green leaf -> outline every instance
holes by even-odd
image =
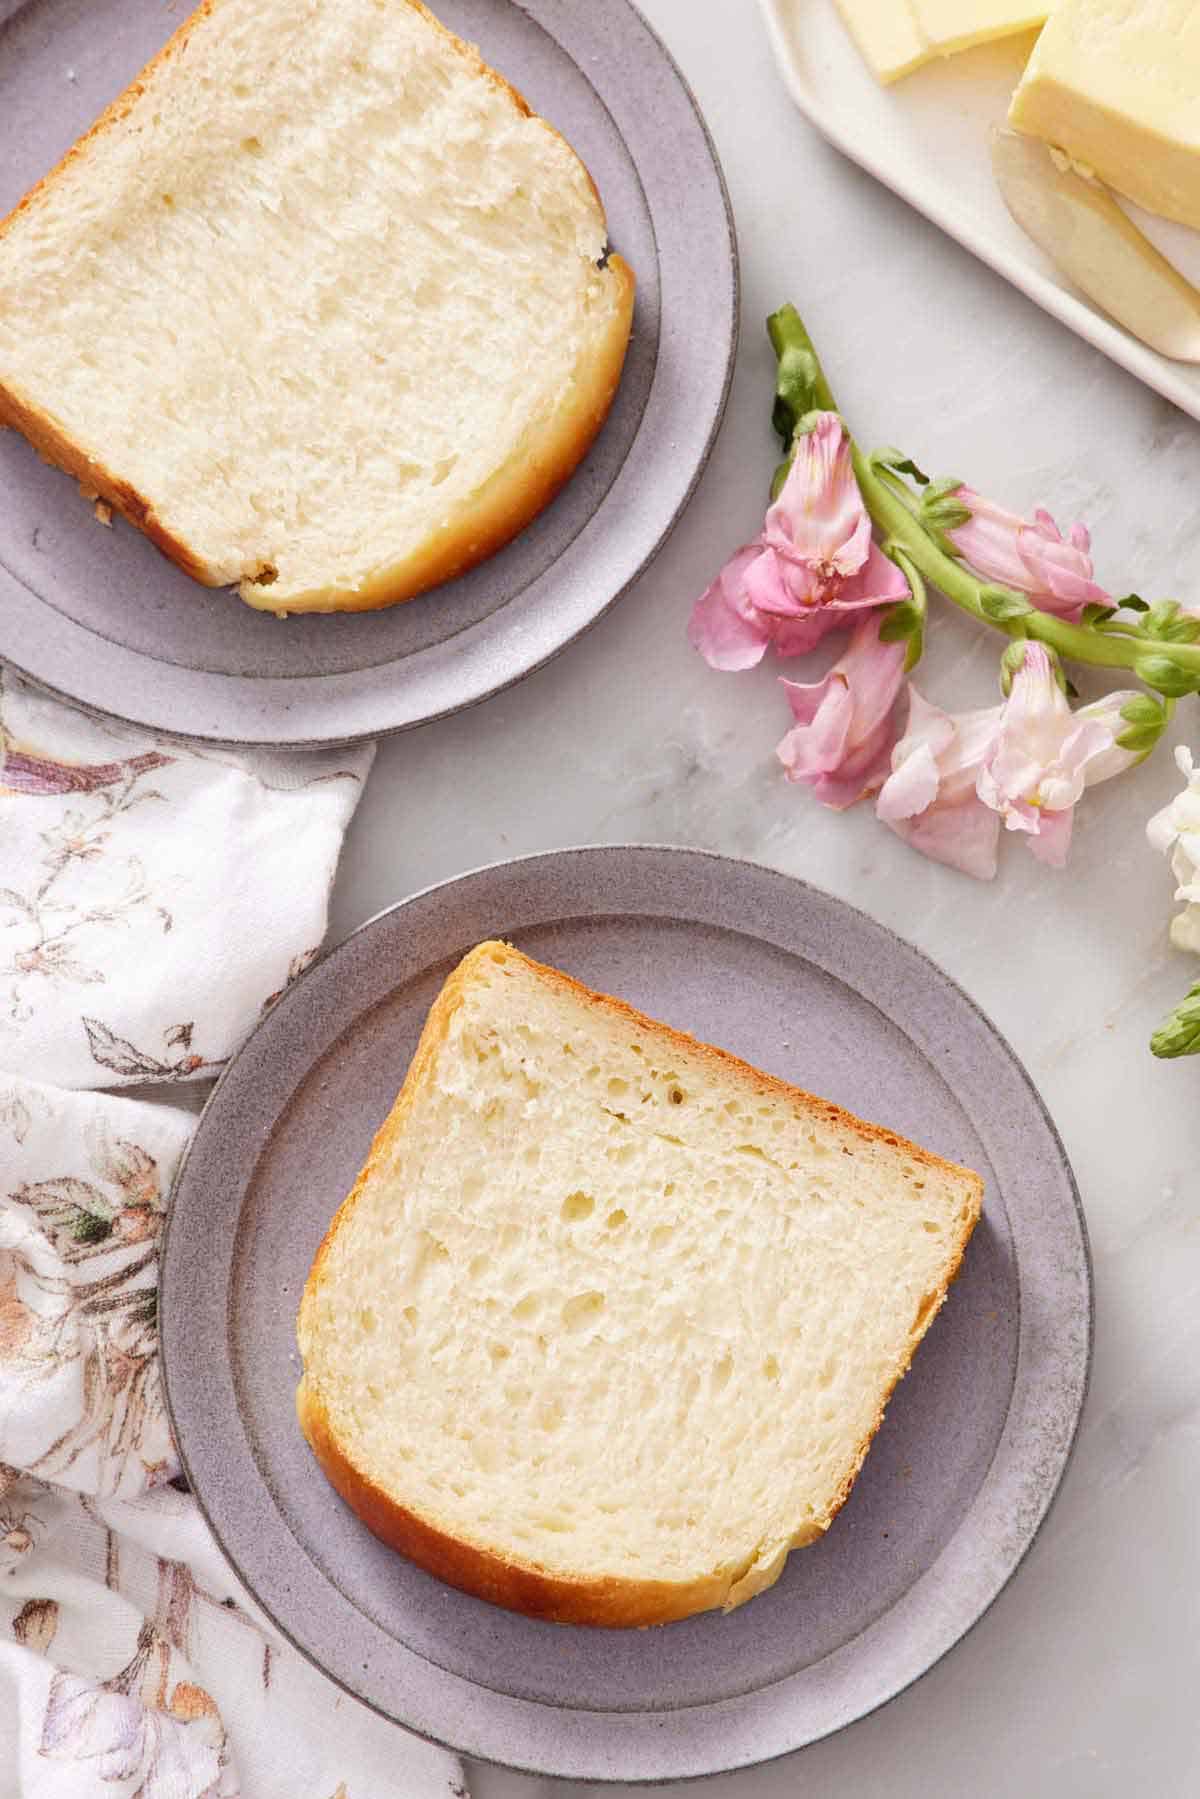
[[[980,604],[985,616],[994,623],[1003,624],[1029,615],[1035,610],[1026,597],[1014,591],[992,585],[986,585],[980,588]]]
[[[943,478],[928,485],[922,494],[919,511],[920,522],[926,530],[935,535],[954,529],[969,522],[972,515],[969,507],[957,496],[962,484],[957,478]],[[952,543],[943,538],[942,546],[948,553],[957,557],[960,553]]]
[[[1200,620],[1182,613],[1178,602],[1173,600],[1158,603],[1147,611],[1142,627],[1143,633],[1160,641],[1173,642],[1193,642],[1200,634]]]
[[[924,621],[912,634],[909,639],[908,651],[905,659],[903,672],[908,675],[919,664],[924,652]]]
[[[1023,666],[1028,647],[1028,639],[1021,637],[1009,643],[1004,650],[1000,664],[1000,684],[1002,693],[1007,698],[1011,691],[1013,679]]]
[[[1149,611],[1149,606],[1137,593],[1132,593],[1119,599],[1114,602],[1116,610],[1130,610],[1141,613]]]
[[[959,477],[942,477],[928,484],[926,492],[922,497],[923,503],[934,503],[958,492],[964,485]]]
[[[1115,746],[1139,755],[1148,754],[1157,744],[1161,735],[1161,727],[1149,725],[1138,725],[1130,727],[1115,737]]]
[[[93,1213],[81,1210],[77,1214],[71,1226],[71,1233],[74,1240],[82,1244],[92,1244],[104,1241],[110,1236],[113,1228],[112,1220]]]
[[[889,607],[881,623],[879,635],[882,642],[908,642],[903,672],[908,673],[920,662],[924,651],[925,629],[928,602],[926,586],[922,574],[904,547],[894,540],[888,540],[881,546],[884,554],[895,563],[909,584],[909,598]]]
[[[786,304],[769,316],[767,323],[768,334],[777,359],[776,396],[772,420],[787,450],[790,446],[797,423],[813,410],[836,411],[836,403],[802,319],[792,304]]]
[[[1121,708],[1120,715],[1129,727],[1114,739],[1118,747],[1139,755],[1145,755],[1155,748],[1168,721],[1168,711],[1161,701],[1148,694],[1132,695]]]
[[[1200,1052],[1200,982],[1191,987],[1183,1000],[1163,1022],[1151,1038],[1150,1047],[1153,1054],[1161,1058],[1174,1058]]]
[[[790,448],[797,425],[806,414],[823,409],[823,401],[828,397],[819,360],[794,306],[785,305],[767,319],[768,332],[777,356],[777,368],[772,422],[786,449]]]
[[[903,641],[909,638],[915,629],[919,628],[921,621],[919,614],[910,602],[902,601],[897,603],[890,608],[880,627],[879,638],[882,643],[893,643]]]
[[[1134,672],[1145,685],[1170,698],[1178,698],[1195,690],[1200,682],[1200,677],[1184,669],[1167,654],[1150,652],[1137,658],[1134,664]]]
[[[1166,711],[1161,701],[1148,694],[1135,694],[1120,709],[1120,717],[1128,723],[1137,726],[1151,726],[1157,731],[1161,731],[1166,721]]]
[[[1105,622],[1115,614],[1117,608],[1113,606],[1104,606],[1096,604],[1089,604],[1084,607],[1080,621],[1085,628]]]
[[[925,487],[929,485],[929,478],[912,459],[905,456],[902,451],[893,447],[884,447],[873,452],[869,460],[873,466],[888,469],[897,474],[911,477],[918,485]]]
[[[911,600],[898,602],[890,607],[880,626],[879,637],[882,643],[908,642],[908,653],[905,660],[904,673],[910,672],[920,660],[924,649],[925,608],[921,605]]]

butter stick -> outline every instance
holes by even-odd
[[[1043,140],[1099,176],[1105,183],[1152,212],[1200,228],[1200,6],[1193,0],[1059,0],[1035,47],[1010,108],[1009,121],[1018,130]]]
[[[1018,33],[1042,24],[1048,11],[1046,5],[1031,4],[1029,0],[837,0],[839,11],[872,72],[881,83],[891,83],[935,57],[945,57],[987,41]]]

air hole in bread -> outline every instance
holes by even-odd
[[[605,1295],[597,1290],[589,1290],[566,1301],[562,1309],[562,1321],[565,1328],[572,1332],[584,1329],[595,1322],[605,1306]]]
[[[577,1190],[568,1195],[564,1200],[561,1209],[561,1216],[566,1223],[579,1223],[590,1217],[595,1207],[595,1201],[592,1195],[581,1190]]]

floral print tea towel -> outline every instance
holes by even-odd
[[[223,1562],[191,1497],[170,1484],[179,1471],[160,1382],[156,1332],[158,1244],[171,1182],[195,1121],[186,1111],[121,1096],[73,1092],[0,1074],[0,1799],[341,1799],[467,1799],[458,1761],[381,1720],[343,1695],[276,1636]]]
[[[341,840],[370,766],[372,749],[312,755],[247,756],[179,745],[74,712],[8,676],[0,678],[0,1799],[467,1799],[459,1762],[356,1705],[279,1639],[231,1574],[182,1482],[164,1404],[157,1351],[158,1246],[173,1175],[195,1123],[189,1110],[93,1089],[142,1082],[181,1082],[212,1075],[320,944]]]
[[[61,1086],[109,1088],[131,1083],[187,1080],[214,1076],[265,1007],[314,956],[325,933],[328,900],[341,843],[373,758],[373,745],[331,752],[279,755],[182,745],[66,707],[10,675],[0,675],[0,1066]]]

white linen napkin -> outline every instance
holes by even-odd
[[[8,676],[0,689],[0,1750],[1,1799],[467,1799],[457,1759],[391,1726],[341,1693],[277,1636],[229,1571],[189,1495],[171,1484],[180,1471],[162,1400],[156,1327],[158,1243],[174,1173],[195,1121],[178,1107],[87,1089],[143,1081],[189,1081],[213,1074],[321,941],[339,847],[373,752],[250,757],[185,747],[79,714]]]

